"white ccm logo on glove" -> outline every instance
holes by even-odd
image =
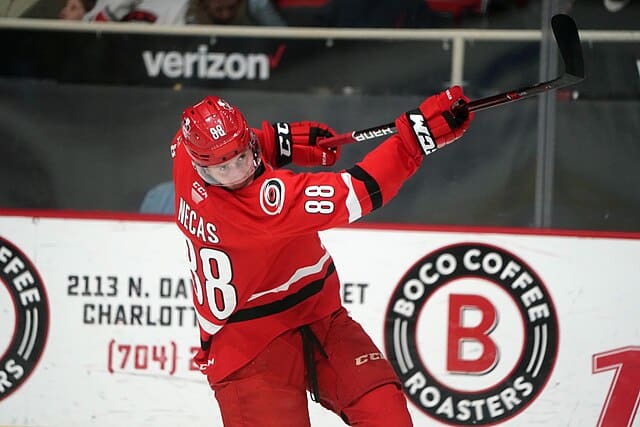
[[[437,150],[437,147],[434,141],[428,128],[425,123],[425,120],[422,114],[416,113],[409,113],[408,116],[411,122],[414,133],[418,140],[425,155],[427,155]]]
[[[288,123],[284,122],[277,122],[276,125],[276,132],[278,136],[280,152],[282,156],[291,157],[291,145],[292,143],[290,133],[290,127]]]

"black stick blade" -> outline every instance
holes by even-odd
[[[570,16],[563,14],[553,15],[551,22],[551,26],[561,55],[565,66],[565,73],[579,78],[584,80],[584,64],[581,45],[579,37],[578,30],[574,21]]]

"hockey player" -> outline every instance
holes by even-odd
[[[263,426],[302,427],[310,425],[306,393],[351,425],[404,427],[412,425],[401,386],[392,368],[360,325],[348,315],[340,300],[340,283],[331,257],[320,241],[318,231],[351,223],[388,202],[420,165],[425,156],[460,137],[468,127],[474,113],[453,115],[453,105],[468,100],[457,86],[425,99],[418,108],[402,115],[396,120],[397,134],[388,138],[355,166],[339,172],[296,173],[285,169],[276,169],[264,159],[278,159],[279,165],[295,159],[305,140],[294,140],[288,123],[263,124],[260,137],[272,142],[261,145],[276,152],[261,152],[256,131],[250,129],[240,111],[223,99],[211,96],[184,111],[181,128],[173,142],[176,222],[185,237],[185,250],[193,281],[193,302],[199,322],[201,349],[194,359],[215,393],[225,426]]]

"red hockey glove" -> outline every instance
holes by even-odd
[[[340,149],[319,147],[316,143],[324,138],[335,136],[335,131],[323,123],[306,121],[289,123],[279,122],[271,124],[263,121],[263,138],[262,145],[267,161],[276,167],[281,167],[291,162],[300,166],[329,166],[335,164],[340,154]]]
[[[396,120],[396,127],[401,138],[406,144],[413,144],[417,142],[422,154],[427,155],[459,138],[466,131],[475,115],[464,108],[453,109],[469,102],[459,86],[454,86],[444,91],[430,97],[421,103],[419,108],[405,113]],[[411,147],[412,152],[415,145]]]

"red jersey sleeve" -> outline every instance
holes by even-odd
[[[365,156],[363,160],[351,168],[338,172],[302,173],[297,174],[284,170],[275,171],[261,183],[259,199],[261,209],[268,215],[260,221],[263,232],[268,235],[293,235],[322,230],[351,223],[385,204],[396,195],[404,182],[413,175],[422,162],[423,155],[409,152],[399,136],[394,135]]]

